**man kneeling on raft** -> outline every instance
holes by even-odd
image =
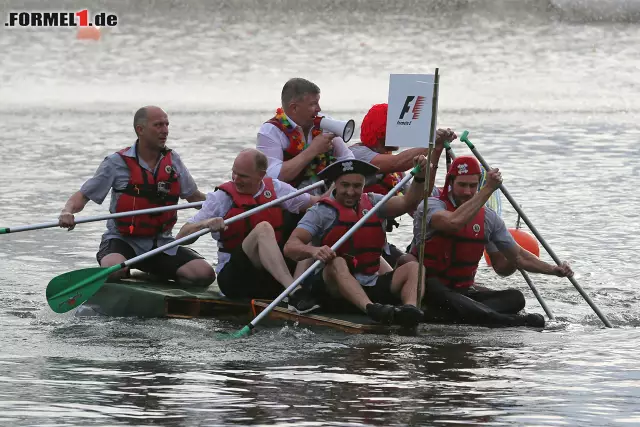
[[[480,165],[474,157],[460,156],[453,162],[447,174],[441,196],[428,198],[427,221],[425,239],[424,262],[427,278],[426,292],[427,296],[428,317],[435,312],[449,321],[479,324],[544,327],[545,321],[540,314],[516,315],[525,305],[524,295],[517,289],[495,291],[476,286],[474,281],[477,268],[486,247],[491,258],[498,260],[496,252],[501,253],[509,264],[530,272],[567,277],[573,276],[573,272],[567,263],[557,266],[542,261],[518,245],[508,231],[502,219],[491,209],[484,206],[487,201],[502,182],[501,174],[497,168],[487,172],[487,185],[478,191],[481,174]],[[421,237],[423,204],[421,203],[414,217],[414,237],[411,253],[417,257]]]
[[[425,156],[416,156],[414,162],[422,166],[405,195],[392,197],[335,252],[331,248],[350,228],[385,197],[375,193],[363,193],[366,177],[377,174],[378,168],[366,162],[355,160],[346,160],[334,163],[319,174],[320,178],[335,182],[335,189],[331,196],[324,197],[304,215],[285,245],[284,252],[287,257],[299,261],[311,258],[321,261],[326,265],[305,281],[303,286],[327,291],[334,297],[340,296],[352,303],[374,320],[384,324],[399,324],[405,327],[414,327],[423,319],[423,313],[416,305],[423,295],[417,296],[418,262],[410,262],[393,271],[379,275],[381,256],[385,242],[385,233],[382,223],[385,218],[393,218],[411,211],[416,208],[422,197],[426,160]]]

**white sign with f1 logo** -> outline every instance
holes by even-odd
[[[432,113],[434,98],[434,87],[435,75],[411,74],[390,74],[387,121],[385,146],[394,147],[428,147],[431,129]],[[434,134],[438,123],[434,121]],[[435,110],[437,114],[437,104]]]

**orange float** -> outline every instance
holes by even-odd
[[[101,36],[101,32],[98,26],[86,26],[84,27],[79,27],[76,37],[79,40],[99,40]]]
[[[540,248],[538,242],[535,237],[528,233],[520,229],[510,228],[508,230],[513,237],[516,242],[524,249],[539,257],[540,253]],[[484,257],[487,265],[491,266],[491,261],[485,249],[484,253]]]

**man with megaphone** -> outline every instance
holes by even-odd
[[[318,181],[317,174],[336,161],[354,159],[353,155],[346,145],[345,140],[349,140],[353,133],[354,121],[341,122],[320,115],[320,90],[317,85],[303,78],[291,78],[283,87],[281,97],[281,107],[277,109],[275,115],[260,127],[257,138],[257,149],[263,152],[268,158],[269,164],[267,172],[268,176],[288,183],[296,188],[300,188]],[[317,190],[316,194],[320,194],[322,190]]]

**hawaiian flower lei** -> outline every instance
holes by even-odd
[[[282,108],[277,108],[275,117],[283,126],[290,135],[291,139],[296,143],[296,150],[300,152],[307,148],[309,144],[297,127],[294,127],[289,120]],[[332,152],[328,155],[325,153],[316,156],[305,170],[305,177],[316,177],[318,173],[328,166],[334,159]],[[322,133],[322,131],[314,127],[312,130],[312,136],[314,137]]]

